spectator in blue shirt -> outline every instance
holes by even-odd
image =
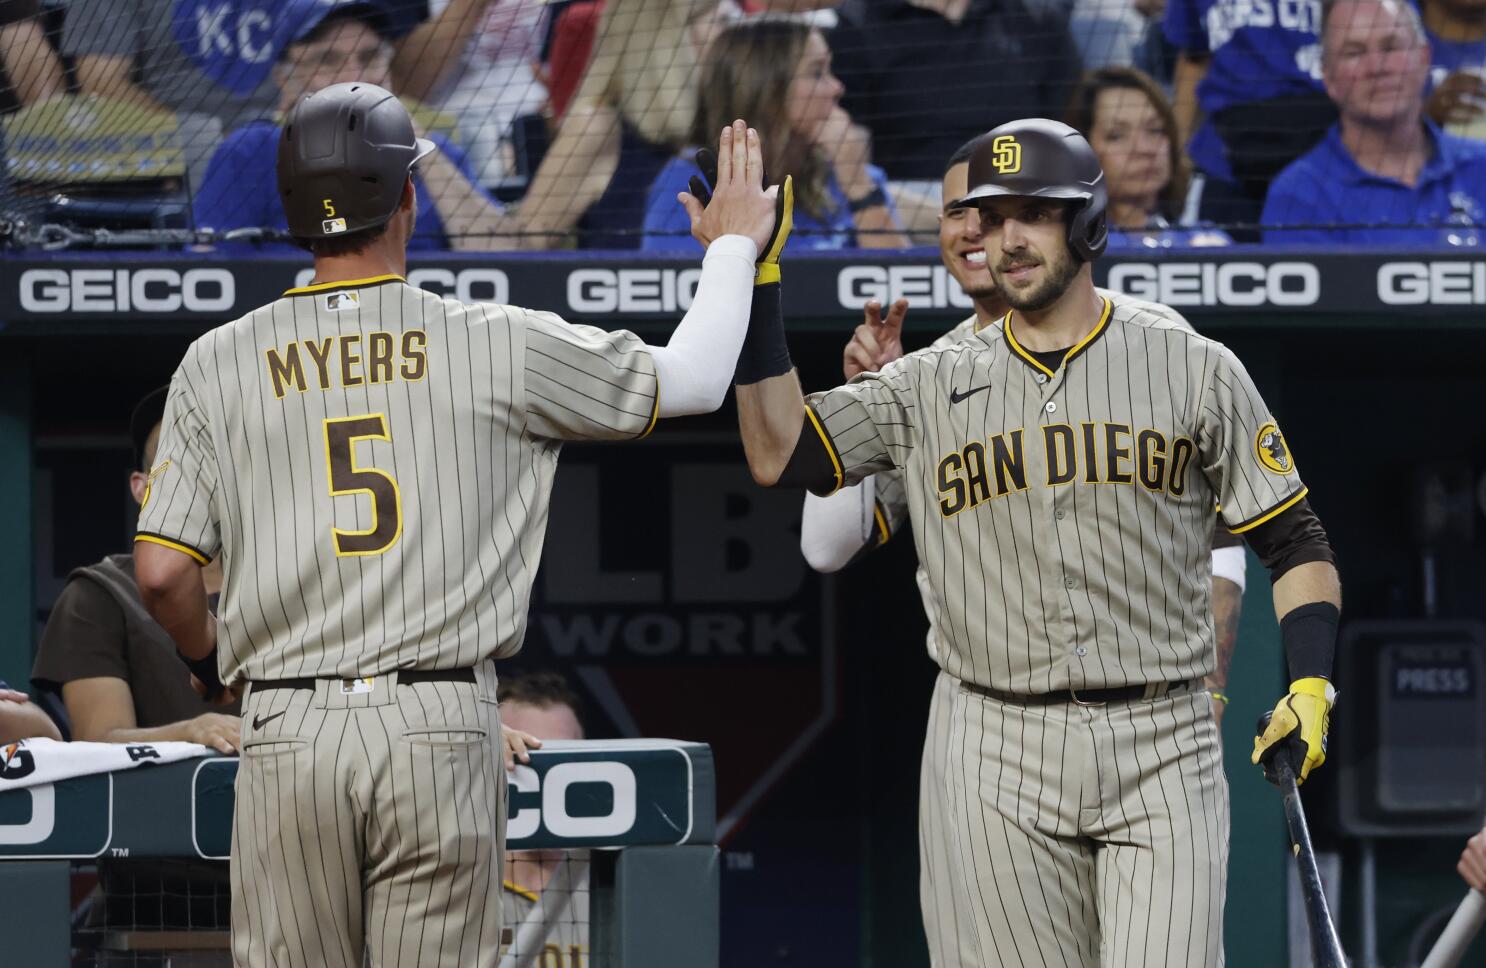
[[[1185,207],[1190,177],[1189,167],[1181,145],[1172,108],[1157,84],[1147,74],[1130,67],[1105,67],[1085,74],[1076,89],[1065,121],[1086,136],[1101,162],[1108,192],[1109,246],[1113,249],[1137,249],[1224,245],[1232,240],[1216,229],[1178,225]]]
[[[383,86],[389,84],[392,54],[386,19],[379,8],[368,3],[311,1],[301,6],[303,17],[273,72],[281,90],[280,111],[286,113],[301,96],[335,83],[361,81]],[[202,184],[192,200],[196,227],[221,231],[244,228],[287,229],[287,221],[277,195],[276,156],[281,126],[274,120],[255,120],[231,132],[213,155]],[[408,249],[488,250],[511,247],[511,226],[498,203],[478,186],[462,152],[437,133],[428,135],[441,149],[420,161],[414,178],[417,191],[417,227]],[[289,245],[263,246],[264,251],[288,251]]]
[[[1339,108],[1340,120],[1317,146],[1282,172],[1271,187],[1262,216],[1266,241],[1278,244],[1313,243],[1409,246],[1474,243],[1473,226],[1486,216],[1486,145],[1444,133],[1424,115],[1424,87],[1430,64],[1430,52],[1417,11],[1407,0],[1341,0],[1328,6],[1323,34],[1325,86]]]
[[[759,131],[764,148],[766,178],[779,184],[787,173],[793,177],[795,198],[794,225],[785,251],[819,249],[900,247],[907,245],[888,197],[884,173],[867,162],[868,144],[865,132],[854,126],[839,105],[843,87],[830,71],[831,52],[820,31],[800,22],[766,17],[729,25],[708,47],[701,73],[692,143],[707,144],[734,118],[744,118]],[[698,171],[689,149],[662,169],[651,186],[644,221],[643,250],[693,250],[689,218],[677,198]]]
[[[1253,223],[1259,213],[1268,183],[1284,166],[1313,146],[1336,115],[1320,84],[1320,56],[1318,39],[1322,0],[1169,0],[1163,25],[1167,38],[1179,51],[1172,102],[1195,166],[1204,176],[1199,217],[1213,223]]]

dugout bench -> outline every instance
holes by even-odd
[[[592,968],[715,968],[719,960],[719,851],[716,845],[715,773],[708,745],[666,740],[550,742],[512,775],[507,848],[591,848],[590,955]],[[185,858],[227,862],[237,758],[217,757],[87,776],[0,794],[0,893],[12,931],[7,932],[4,963],[21,968],[67,965],[71,948],[70,875],[73,862],[104,858]]]

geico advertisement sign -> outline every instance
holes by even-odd
[[[19,282],[19,298],[22,309],[32,313],[222,313],[233,308],[236,298],[235,280],[230,270],[219,268],[198,268],[183,270],[158,267],[135,269],[64,269],[36,268],[22,272]]]
[[[443,297],[448,297],[464,303],[481,303],[510,304],[509,278],[503,270],[489,268],[473,268],[458,270],[428,267],[412,267],[405,276],[409,284]],[[299,287],[310,285],[314,278],[314,269],[304,269],[297,274],[294,286]]]
[[[1486,305],[1486,262],[1447,261],[1443,262],[1389,262],[1380,266],[1377,275],[1377,295],[1382,304],[1393,306],[1426,305]]]
[[[509,818],[506,837],[513,840],[531,837],[543,828],[555,837],[570,839],[609,839],[624,835],[634,827],[637,814],[637,782],[633,771],[626,763],[611,761],[582,761],[556,764],[541,774],[529,766],[518,765],[508,778],[513,792],[541,794],[540,808],[522,808]],[[596,816],[571,816],[568,812],[568,790],[578,784],[607,786],[611,795],[611,806],[607,814]]]
[[[587,268],[573,271],[567,276],[566,297],[568,306],[575,312],[600,314],[615,313],[661,313],[684,312],[691,307],[701,275],[701,268],[674,269],[644,268],[617,269]]]
[[[1175,307],[1206,306],[1241,307],[1308,307],[1319,303],[1321,290],[1321,272],[1314,264],[1294,261],[1269,263],[1235,262],[1213,262],[1119,263],[1110,268],[1106,283],[1107,288],[1138,298]]]
[[[837,275],[837,302],[844,309],[860,309],[869,301],[875,299],[885,306],[901,298],[909,301],[910,309],[973,309],[973,303],[943,265],[862,265],[843,268]]]

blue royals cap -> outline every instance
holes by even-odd
[[[381,37],[391,40],[394,35],[394,18],[387,4],[370,0],[291,0],[283,9],[283,22],[287,30],[286,47],[303,42],[332,17],[358,19],[364,22]]]

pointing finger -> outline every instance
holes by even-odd
[[[881,305],[878,300],[872,299],[867,302],[864,307],[864,319],[866,324],[870,326],[875,326],[881,324]]]
[[[763,173],[763,164],[759,134],[754,128],[747,128],[746,151],[747,167],[746,171],[748,187],[755,188],[762,187]]]

